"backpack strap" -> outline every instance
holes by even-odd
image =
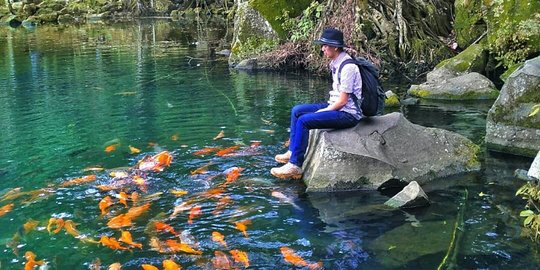
[[[340,64],[340,65],[338,69],[338,73],[337,74],[338,78],[338,82],[340,85],[341,73],[341,72],[344,66],[348,64],[356,64],[356,61],[354,59],[350,58],[345,60]]]
[[[341,73],[341,72],[344,66],[348,64],[355,64],[356,66],[356,62],[355,59],[350,58],[345,60],[340,64],[337,75],[338,77],[338,82],[340,85]],[[361,110],[358,103],[358,98],[355,93],[352,93],[348,96],[350,96],[353,101],[353,102],[359,113],[361,113]]]

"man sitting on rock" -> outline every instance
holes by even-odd
[[[333,28],[328,28],[324,30],[320,39],[314,41],[315,44],[322,45],[321,50],[324,55],[331,60],[329,66],[332,73],[333,84],[329,99],[326,103],[306,104],[302,104],[294,106],[291,112],[290,135],[290,142],[289,149],[286,153],[275,156],[275,160],[280,163],[286,163],[284,166],[271,169],[271,174],[279,178],[288,179],[300,179],[303,173],[302,166],[308,143],[310,129],[338,129],[354,127],[359,122],[363,115],[361,109],[357,106],[353,100],[352,95],[357,95],[359,105],[361,102],[362,88],[362,80],[358,66],[351,64],[344,65],[341,71],[340,80],[340,84],[338,77],[338,70],[343,61],[351,58],[343,49],[345,46],[342,32]]]

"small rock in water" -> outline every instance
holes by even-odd
[[[429,200],[427,196],[420,186],[416,181],[412,181],[400,192],[390,199],[384,203],[385,205],[396,208],[412,208],[425,206],[429,204]]]

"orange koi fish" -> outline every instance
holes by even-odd
[[[229,196],[223,196],[225,197],[221,197],[217,203],[215,210],[211,213],[215,215],[216,215],[220,214],[223,209],[229,204],[232,202],[232,198]]]
[[[102,236],[99,242],[104,246],[108,247],[115,250],[126,250],[129,248],[121,246],[120,242],[119,242],[113,237]]]
[[[8,204],[0,208],[0,216],[2,216],[6,214],[11,211],[12,211],[12,210],[14,206],[14,204],[12,203],[10,204]]]
[[[220,251],[214,251],[215,257],[211,260],[213,265],[215,269],[232,269],[232,266],[230,261],[227,255],[224,253]]]
[[[174,234],[175,236],[179,236],[179,234],[175,231],[173,227],[163,222],[157,221],[155,222],[154,223],[155,227],[157,231],[169,232],[170,233]]]
[[[226,182],[228,184],[234,182],[239,176],[240,174],[244,169],[245,168],[233,167],[227,170],[226,171],[226,177],[227,175]]]
[[[124,205],[126,207],[128,207],[127,200],[128,199],[128,195],[124,192],[123,191],[121,192],[117,195],[117,199],[118,198],[120,203]]]
[[[45,263],[44,260],[35,261],[36,256],[33,252],[29,251],[28,250],[25,254],[26,261],[24,270],[32,270],[35,266],[39,265],[43,265]]]
[[[91,182],[95,180],[96,180],[96,175],[88,175],[80,178],[76,178],[65,182],[61,184],[62,187],[66,187],[69,186],[74,185]]]
[[[173,141],[177,141],[179,137],[177,134],[173,134],[171,137],[172,142]]]
[[[193,155],[199,156],[203,156],[209,154],[213,152],[216,152],[220,150],[220,148],[214,147],[206,147],[193,153]]]
[[[141,150],[137,148],[130,145],[129,144],[130,153],[133,154],[137,154],[141,152]]]
[[[168,259],[162,262],[164,270],[181,270],[181,267],[173,261]]]
[[[140,243],[136,243],[133,241],[131,233],[127,231],[121,231],[121,236],[119,239],[120,242],[123,242],[131,246],[138,247],[136,248],[142,249],[142,244]]]
[[[233,146],[232,146],[219,151],[215,154],[218,156],[223,156],[231,153],[237,150],[240,147],[237,145]]]
[[[32,230],[36,229],[39,223],[40,222],[35,220],[29,219],[24,225],[23,223],[24,234],[26,234],[30,232]]]
[[[120,270],[121,268],[121,264],[118,262],[111,264],[108,269],[109,270]]]
[[[120,179],[122,178],[126,178],[130,175],[125,171],[121,170],[115,170],[117,171],[113,171],[109,173],[109,177],[110,176],[114,178]]]
[[[247,225],[250,225],[252,223],[251,220],[243,220],[245,221],[235,222],[235,224],[237,229],[243,233],[246,238],[248,237],[247,230]]]
[[[144,178],[140,177],[142,176],[135,175],[134,177],[133,175],[132,181],[138,186],[140,190],[146,193],[147,191],[147,186]]]
[[[106,149],[104,151],[108,153],[109,153],[116,150],[119,145],[119,143],[115,143],[110,145],[104,148]]]
[[[234,260],[239,263],[243,263],[246,269],[247,268],[248,268],[250,264],[249,262],[249,258],[247,253],[236,249],[235,250],[231,250],[229,251],[233,257]]]
[[[21,194],[22,187],[18,187],[10,190],[4,194],[2,196],[0,200],[0,201],[11,200],[18,197],[17,194]]]
[[[212,234],[212,240],[221,244],[226,247],[227,247],[227,244],[224,239],[224,235],[216,231],[213,231]]]
[[[173,218],[177,216],[180,213],[187,210],[191,209],[191,202],[183,202],[179,205],[175,206],[173,212],[170,217]]]
[[[63,219],[61,218],[55,219],[57,218],[50,218],[48,222],[47,229],[50,235],[52,233],[55,234],[56,234],[61,231],[65,223]],[[54,225],[57,228],[53,229]],[[53,231],[52,232],[51,231],[52,229]]]
[[[206,191],[203,195],[203,197],[210,198],[217,197],[221,196],[221,195],[225,190],[224,191],[223,187],[218,187],[216,188],[210,189]]]
[[[198,168],[193,171],[190,172],[191,175],[204,174],[208,172],[207,168],[213,164],[214,163],[210,162],[209,163]]]
[[[164,151],[154,156],[146,156],[138,162],[137,166],[136,166],[139,170],[146,171],[153,170],[157,172],[161,171],[166,167],[170,166],[171,163],[173,158],[171,154],[166,151]]]
[[[145,212],[150,208],[150,203],[146,203],[146,204],[137,207],[133,207],[129,209],[127,214],[126,215],[131,218],[134,219],[141,215]]]
[[[212,139],[214,140],[218,140],[224,138],[225,136],[224,130],[222,130]]]
[[[176,190],[172,189],[168,191],[170,192],[170,193],[176,196],[182,196],[188,194],[188,191],[182,190]]]
[[[280,250],[283,256],[285,261],[299,267],[307,267],[310,269],[321,269],[322,267],[322,262],[309,264],[302,258],[298,255],[297,255],[293,249],[286,247],[281,247]]]
[[[111,218],[107,224],[108,227],[114,229],[118,229],[123,227],[127,227],[132,225],[132,219],[126,214],[121,214],[112,218]]]
[[[188,224],[192,224],[193,223],[193,219],[201,215],[201,207],[197,205],[192,208],[191,207],[190,213],[188,219]]]
[[[118,188],[118,187],[110,185],[99,185],[95,187],[101,191],[105,191],[103,192],[114,190]]]
[[[138,201],[139,195],[139,194],[135,191],[131,193],[131,198],[133,205],[134,207],[137,201]]]
[[[143,264],[141,265],[143,269],[144,270],[158,270],[160,269],[152,265],[147,264]]]
[[[150,249],[158,252],[163,253],[167,252],[165,248],[162,243],[161,243],[157,237],[151,237],[150,241],[149,242],[149,246],[152,248]]]
[[[165,243],[169,248],[171,252],[184,252],[190,254],[201,255],[202,253],[202,251],[196,250],[191,247],[187,244],[178,242],[177,240],[173,240],[169,239],[165,241]]]
[[[101,210],[101,214],[102,216],[106,214],[106,209],[112,205],[113,205],[113,202],[110,196],[107,196],[101,200],[100,201],[98,205],[100,210]]]
[[[63,227],[67,233],[75,237],[77,237],[81,234],[80,233],[76,228],[76,224],[71,220],[66,220]]]

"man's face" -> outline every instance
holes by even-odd
[[[321,50],[325,56],[331,59],[333,59],[339,55],[339,52],[337,47],[334,47],[329,45],[323,44],[321,48]]]

